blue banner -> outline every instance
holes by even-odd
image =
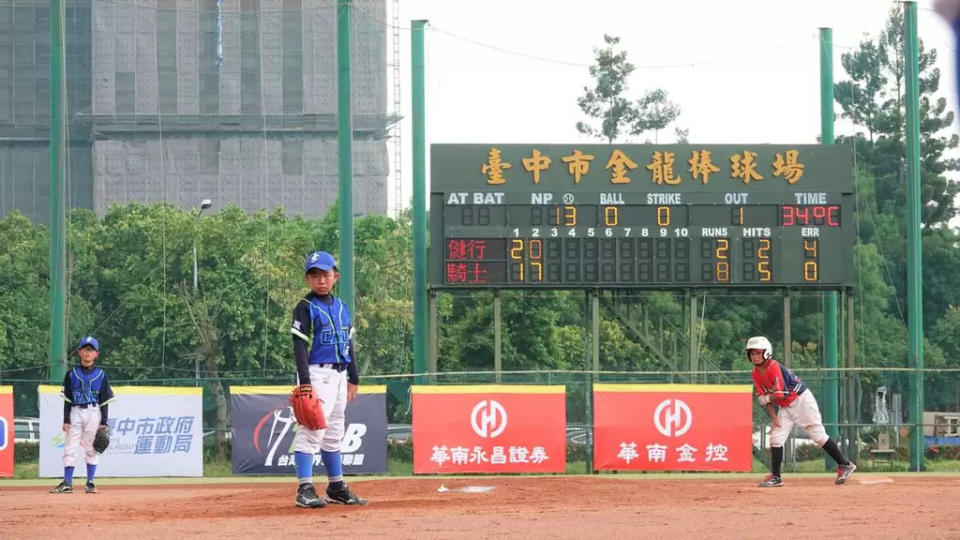
[[[289,387],[241,387],[233,386],[231,390],[232,430],[232,473],[239,474],[293,475],[295,471],[293,441],[298,424],[288,403]],[[345,414],[345,433],[341,446],[344,474],[360,474],[383,473],[387,472],[387,447],[386,390],[384,386],[362,387],[356,399],[348,403]],[[314,458],[314,475],[325,474],[319,452]]]

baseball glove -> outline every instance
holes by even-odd
[[[92,445],[94,450],[98,453],[102,454],[108,447],[110,442],[110,432],[108,427],[102,424],[97,431]]]
[[[319,400],[314,393],[312,385],[308,384],[295,386],[289,397],[289,401],[297,421],[300,425],[308,429],[315,430],[325,429],[327,426]]]

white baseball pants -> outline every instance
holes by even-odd
[[[347,371],[338,371],[329,365],[309,365],[310,380],[315,393],[321,401],[322,410],[327,423],[327,428],[320,430],[310,430],[299,426],[294,439],[294,451],[315,454],[321,450],[331,452],[339,451],[344,433],[345,410],[347,402]]]
[[[77,463],[78,446],[82,443],[85,450],[87,464],[97,465],[99,460],[99,455],[93,448],[93,441],[99,426],[101,416],[99,408],[95,406],[84,408],[72,405],[70,415],[70,427],[66,435],[63,458],[64,467],[76,467]]]

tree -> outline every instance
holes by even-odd
[[[878,38],[861,42],[859,49],[842,55],[842,64],[850,79],[835,85],[835,95],[844,116],[867,132],[839,138],[838,142],[853,142],[859,164],[871,172],[876,185],[873,191],[877,211],[900,215],[900,237],[905,233],[905,216],[902,210],[905,198],[904,184],[905,164],[905,64],[902,53],[905,42],[902,5],[897,4],[891,11],[886,25]],[[945,150],[957,147],[960,137],[955,133],[943,134],[953,123],[954,113],[947,110],[946,98],[934,96],[939,87],[940,71],[935,66],[937,50],[926,50],[920,40],[918,55],[921,147],[922,223],[927,227],[946,225],[957,213],[954,201],[959,188],[942,175],[949,170],[960,170],[960,163],[944,157]]]
[[[882,263],[875,266],[895,289],[895,293],[900,302],[890,302],[885,311],[889,315],[902,320],[904,314],[894,311],[906,296],[906,233],[907,229],[905,163],[906,113],[903,8],[897,3],[878,38],[863,40],[858,49],[842,55],[842,64],[850,79],[836,84],[836,98],[845,116],[855,124],[857,132],[837,140],[853,146],[857,162],[856,190],[859,204],[860,242],[876,244]],[[938,51],[925,48],[921,40],[918,45],[921,210],[924,299],[923,314],[924,328],[929,331],[950,305],[959,301],[960,280],[954,270],[958,257],[956,233],[947,228],[950,219],[957,215],[955,201],[959,186],[944,176],[947,171],[960,170],[957,160],[947,158],[944,153],[958,144],[958,135],[952,131],[954,112],[947,110],[947,99],[938,96],[940,73],[935,66]],[[886,326],[889,321],[876,321],[873,327]],[[857,337],[862,338],[873,330],[866,329]]]
[[[679,107],[668,100],[666,92],[661,89],[648,90],[641,99],[632,102],[623,95],[628,88],[628,78],[635,69],[634,65],[627,61],[627,52],[614,50],[621,38],[604,34],[605,48],[594,48],[596,64],[589,67],[589,73],[595,80],[594,88],[584,87],[584,95],[578,98],[578,105],[589,119],[600,120],[599,128],[581,120],[576,125],[577,130],[583,134],[605,140],[611,144],[624,133],[636,136],[653,129],[655,135],[676,120],[680,113]],[[682,132],[684,139],[687,132]]]
[[[42,227],[34,226],[28,218],[13,210],[4,218],[0,219],[0,367],[5,378],[40,378],[47,363],[50,324],[49,301],[48,235]],[[14,392],[16,410],[35,411],[36,401],[30,403],[22,392]],[[11,368],[19,371],[10,373]]]

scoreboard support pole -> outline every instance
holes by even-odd
[[[427,296],[428,325],[427,334],[428,334],[429,348],[426,364],[426,370],[430,373],[429,380],[430,384],[436,384],[436,374],[438,370],[438,329],[436,299],[437,294],[437,290],[430,290]]]
[[[699,336],[697,323],[698,317],[698,295],[696,289],[689,289],[689,295],[690,301],[689,305],[690,309],[689,338],[689,371],[691,372],[689,379],[691,383],[697,383],[697,373],[699,370]]]
[[[784,351],[783,358],[785,366],[790,370],[792,362],[792,349],[791,312],[792,310],[790,289],[786,287],[783,291],[783,297]]]
[[[586,387],[585,401],[586,409],[586,424],[592,428],[587,430],[588,438],[586,449],[586,473],[591,474],[596,474],[593,465],[593,428],[594,424],[593,411],[593,386],[598,380],[598,374],[600,369],[599,358],[599,328],[600,314],[599,289],[591,289],[586,292],[585,298],[590,317],[590,339],[589,356],[590,366],[589,373],[585,379]]]
[[[495,382],[499,385],[502,381],[502,356],[501,352],[502,346],[502,303],[500,289],[493,289],[494,325],[494,362]]]
[[[846,310],[846,365],[848,369],[846,373],[847,386],[846,407],[848,414],[847,422],[849,431],[847,439],[849,446],[846,455],[857,456],[860,428],[857,416],[856,397],[858,384],[857,377],[853,369],[855,365],[855,342],[854,335],[855,309],[853,289],[844,289],[841,293],[845,300]]]
[[[592,380],[596,381],[597,374],[600,370],[599,324],[600,316],[599,289],[590,289],[591,313],[591,356],[592,362],[591,366],[592,376]]]

